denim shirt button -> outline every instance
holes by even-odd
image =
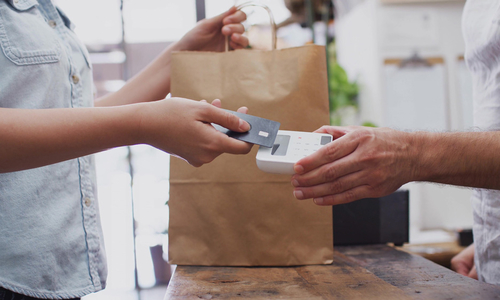
[[[72,80],[74,84],[78,84],[80,79],[79,78],[77,75],[73,75],[72,78]]]
[[[90,206],[92,202],[91,199],[87,197],[87,198],[84,199],[84,202],[87,207],[91,207]]]
[[[55,28],[57,25],[56,21],[52,20],[49,20],[48,23],[50,27]]]

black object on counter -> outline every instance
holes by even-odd
[[[334,245],[354,245],[394,243],[397,247],[409,241],[409,191],[405,190],[399,190],[392,194],[381,198],[369,198],[341,205],[333,206],[333,221]]]
[[[466,247],[472,244],[473,242],[473,233],[472,229],[462,229],[458,231],[458,235],[459,245],[465,247]]]

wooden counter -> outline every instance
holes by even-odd
[[[500,287],[483,283],[460,275],[419,256],[404,252],[385,245],[367,246],[336,247],[333,265],[270,268],[266,267],[214,267],[178,266],[169,285],[165,299],[336,299],[500,299]]]

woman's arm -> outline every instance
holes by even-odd
[[[246,15],[232,7],[229,11],[210,19],[206,19],[201,21],[179,41],[169,47],[142,71],[130,80],[127,83],[123,88],[98,100],[95,106],[112,106],[152,101],[163,99],[170,93],[171,67],[171,54],[175,51],[223,51],[225,48],[225,40],[227,35],[231,39],[230,46],[235,49],[240,49],[248,46],[248,39],[242,35],[245,29],[241,23],[246,19]]]
[[[250,151],[251,145],[228,137],[215,129],[209,123],[215,123],[232,130],[242,132],[249,129],[248,123],[229,113],[213,105],[201,102],[178,98],[165,100],[113,107],[57,109],[12,109],[0,108],[0,173],[18,171],[43,166],[94,153],[114,147],[137,144],[149,144],[166,152],[182,157],[194,166],[200,166],[211,161],[224,152],[236,154],[244,154]]]

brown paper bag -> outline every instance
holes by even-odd
[[[237,266],[282,266],[316,264],[330,264],[333,260],[332,212],[330,207],[319,207],[309,201],[299,201],[294,198],[289,175],[266,174],[256,167],[256,153],[259,146],[254,146],[251,153],[245,156],[224,154],[209,164],[196,168],[177,158],[171,159],[170,190],[169,260],[171,264],[186,265]],[[280,122],[282,130],[312,131],[329,122],[329,115],[325,47],[313,45],[302,47],[268,51],[241,50],[223,53],[180,52],[172,54],[172,96],[200,100],[221,99],[224,108],[235,110],[242,106],[248,106],[250,114]]]

